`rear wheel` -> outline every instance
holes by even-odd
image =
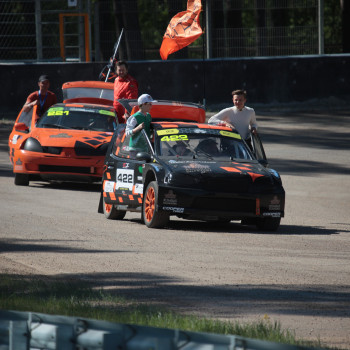
[[[113,204],[109,204],[105,203],[104,197],[103,199],[103,211],[106,218],[112,220],[121,220],[125,217],[126,213],[126,211],[117,210]]]
[[[151,181],[147,187],[143,203],[142,212],[143,220],[147,227],[152,228],[159,228],[163,227],[168,223],[169,219],[169,214],[165,212],[160,212],[157,210],[158,194],[158,186],[156,181]]]
[[[15,173],[15,177],[14,181],[15,185],[22,186],[28,186],[29,184],[29,175],[25,174]]]
[[[279,227],[281,219],[280,217],[278,218],[268,217],[266,218],[261,218],[257,219],[256,225],[259,230],[268,231],[276,231]]]

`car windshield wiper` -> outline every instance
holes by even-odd
[[[56,124],[44,123],[45,124],[41,124],[40,126],[46,128],[51,128],[66,129],[70,129],[69,127],[61,125]]]

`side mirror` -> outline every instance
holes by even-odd
[[[15,131],[18,131],[28,133],[29,131],[29,127],[24,123],[15,123],[14,127]]]
[[[257,161],[266,168],[270,167],[269,166],[269,165],[268,161],[264,159],[261,159]]]
[[[138,152],[136,155],[136,159],[140,161],[150,162],[152,159],[152,157],[146,152]]]

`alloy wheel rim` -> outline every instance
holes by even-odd
[[[150,222],[152,219],[154,214],[155,208],[155,193],[153,187],[149,188],[146,196],[145,207],[145,216],[147,221]]]

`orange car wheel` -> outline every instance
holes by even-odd
[[[143,220],[147,227],[152,228],[159,228],[163,227],[168,223],[169,219],[169,214],[165,212],[160,212],[157,210],[158,194],[158,186],[156,181],[151,181],[147,187],[144,198],[142,212]]]
[[[104,197],[103,199],[103,211],[106,218],[112,220],[121,220],[125,217],[126,213],[126,211],[117,210],[113,204],[111,204],[105,203]]]

